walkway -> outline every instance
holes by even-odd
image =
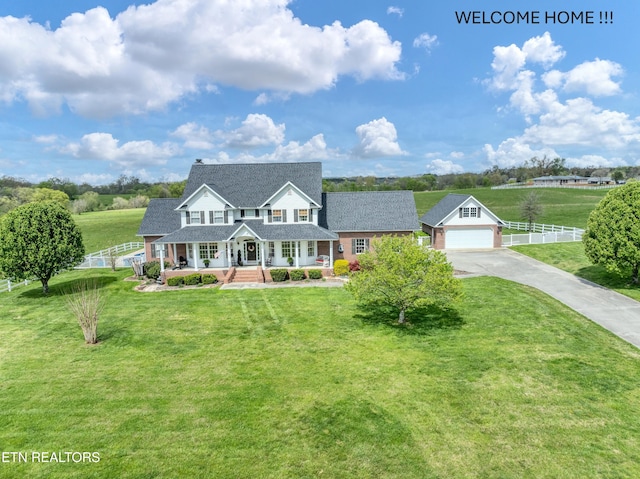
[[[640,348],[640,303],[625,296],[541,262],[507,249],[497,249],[495,250],[447,250],[446,254],[455,269],[476,275],[488,275],[502,278],[534,287],[546,293],[630,343]]]

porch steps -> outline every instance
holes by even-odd
[[[261,282],[258,276],[258,272],[255,270],[249,270],[237,269],[233,278],[231,282],[234,283],[252,283]]]

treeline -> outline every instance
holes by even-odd
[[[540,158],[535,157],[518,166],[505,168],[495,166],[480,173],[465,173],[440,175],[428,174],[410,177],[390,177],[384,178],[369,176],[345,178],[329,178],[323,180],[323,190],[329,192],[402,190],[427,191],[454,189],[469,189],[479,187],[489,187],[512,183],[523,183],[542,176],[574,175],[586,177],[609,177],[617,181],[640,177],[640,166],[629,166],[612,168],[584,167],[566,167],[566,159],[558,158],[550,159],[546,157]]]
[[[107,209],[118,209],[146,207],[151,197],[181,197],[186,181],[169,183],[168,182],[150,183],[141,182],[137,177],[122,175],[115,181],[107,185],[93,186],[86,183],[77,184],[67,179],[54,178],[35,184],[26,181],[22,179],[6,176],[0,177],[0,215],[5,213],[20,205],[33,202],[49,200],[58,202],[76,214]]]

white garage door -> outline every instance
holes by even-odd
[[[464,229],[455,229],[447,230],[445,241],[445,249],[451,249],[478,248],[493,248],[493,230],[490,228],[468,228]]]

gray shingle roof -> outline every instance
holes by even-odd
[[[419,229],[419,225],[413,191],[381,191],[377,192],[351,192],[323,193],[323,208],[320,213],[319,224],[331,231],[341,232],[412,231]]]
[[[174,211],[179,205],[181,201],[180,199],[173,199],[157,198],[151,200],[148,206],[138,231],[137,236],[143,236],[164,235],[173,232],[181,227],[180,212]]]
[[[464,202],[472,195],[454,194],[448,194],[426,213],[420,218],[420,222],[428,225],[429,226],[436,226],[442,222],[450,213],[458,208]]]
[[[226,241],[244,224],[252,230],[260,239],[269,241],[292,240],[302,241],[307,240],[338,240],[338,235],[312,224],[292,224],[280,225],[266,224],[261,220],[248,220],[241,222],[237,222],[231,225],[187,226],[154,242],[158,243],[216,242]]]
[[[249,164],[209,164],[197,163],[192,165],[182,199],[186,199],[205,183],[235,207],[248,208],[255,208],[263,205],[266,201],[289,181],[301,190],[315,202],[321,205],[322,181],[322,166],[320,162],[304,162],[300,163],[271,163]]]

